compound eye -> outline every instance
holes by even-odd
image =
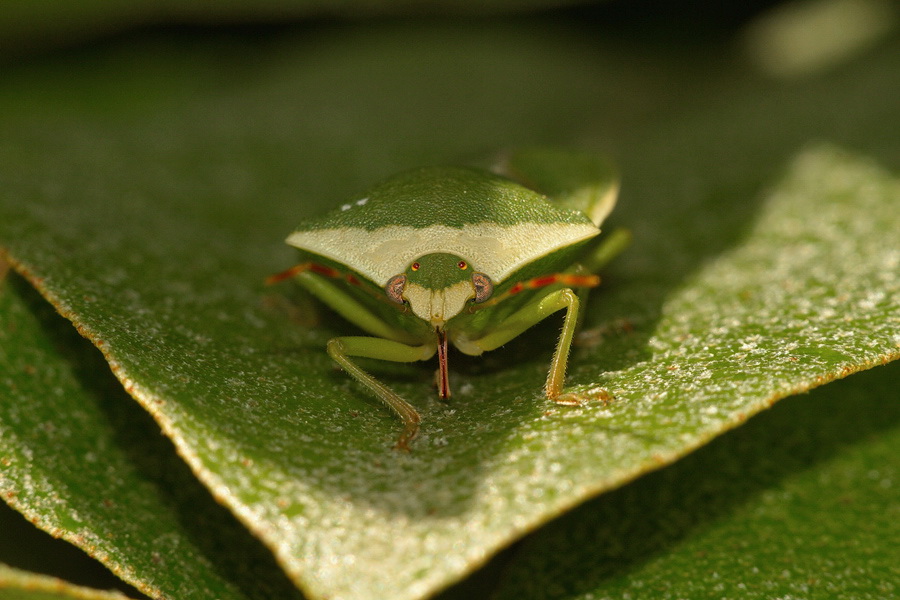
[[[493,285],[489,277],[485,274],[476,272],[472,276],[472,281],[475,291],[474,303],[481,303],[489,299],[493,292]]]
[[[385,286],[385,293],[391,301],[400,304],[404,304],[405,301],[402,295],[406,286],[407,278],[405,274],[401,274],[390,278]],[[416,262],[414,266],[419,265]]]

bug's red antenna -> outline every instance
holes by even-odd
[[[504,300],[509,297],[524,291],[548,286],[556,284],[562,284],[569,287],[595,287],[599,285],[600,281],[600,277],[596,275],[580,275],[565,273],[554,273],[533,278],[529,280],[518,282],[503,293],[488,300],[482,303],[473,305],[473,310],[477,310],[494,305]]]
[[[377,300],[391,304],[394,308],[398,308],[406,312],[407,306],[403,304],[398,304],[390,300],[383,290],[364,285],[358,277],[350,272],[345,272],[329,266],[313,262],[304,262],[296,265],[284,271],[271,275],[265,279],[265,285],[273,285],[292,278],[304,272],[309,272],[333,279],[340,279],[351,285],[371,294]]]
[[[284,271],[268,276],[265,280],[265,285],[273,285],[288,279],[292,278],[302,272],[309,270],[311,263],[303,263],[294,266]]]
[[[265,283],[271,285],[291,278],[301,273],[308,271],[327,277],[337,279],[344,279],[349,283],[357,286],[361,285],[359,279],[351,273],[346,273],[332,267],[313,262],[307,262],[298,264],[284,271],[272,275],[266,278]]]

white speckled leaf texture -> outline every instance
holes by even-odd
[[[0,242],[10,268],[0,288],[0,465],[0,495],[34,523],[84,549],[123,579],[153,598],[283,598],[302,593],[310,599],[423,599],[466,577],[507,545],[589,499],[674,462],[783,398],[898,358],[900,276],[897,139],[898,43],[887,42],[856,63],[794,83],[766,81],[742,64],[723,64],[710,40],[669,52],[611,40],[598,45],[593,30],[534,21],[487,25],[347,25],[258,47],[226,35],[198,43],[151,36],[81,51],[70,64],[50,56],[36,67],[11,69],[0,96]],[[604,284],[592,294],[568,373],[568,385],[588,400],[580,407],[555,406],[540,393],[560,323],[552,319],[483,358],[451,357],[452,400],[439,402],[432,387],[434,365],[365,364],[423,412],[422,432],[409,454],[390,449],[399,424],[330,361],[323,349],[328,338],[355,330],[289,285],[265,289],[264,277],[291,264],[292,253],[281,241],[300,219],[329,209],[385,175],[411,166],[465,160],[489,147],[550,142],[605,151],[617,159],[623,176],[622,198],[605,229],[630,228],[634,243],[604,273]]]
[[[651,596],[663,600],[682,598],[846,598],[876,600],[895,597],[900,589],[900,550],[894,542],[898,507],[897,481],[900,476],[900,406],[896,395],[900,364],[896,362],[785,401],[739,429],[722,436],[676,464],[583,505],[530,538],[507,563],[496,599],[608,600]]]

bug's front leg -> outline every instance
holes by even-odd
[[[327,345],[327,352],[348,374],[368,388],[393,412],[399,417],[403,425],[403,431],[395,446],[399,450],[409,450],[408,443],[417,435],[420,417],[415,408],[388,387],[365,371],[350,359],[351,356],[358,357],[373,358],[395,362],[414,362],[427,359],[434,355],[436,349],[434,344],[424,344],[420,346],[412,346],[386,339],[358,336],[347,336],[330,339]]]
[[[553,312],[557,310],[566,309],[563,327],[554,353],[545,388],[547,397],[560,404],[576,405],[580,403],[573,394],[562,394],[562,390],[569,353],[574,335],[579,323],[579,308],[580,304],[578,296],[572,289],[563,289],[545,298],[549,305],[547,309]]]
[[[461,347],[466,346],[470,350],[463,350],[471,353],[476,346],[481,352],[492,350],[515,338],[526,330],[559,310],[566,309],[566,313],[562,331],[556,347],[545,387],[546,397],[560,404],[580,404],[575,395],[562,393],[568,357],[575,331],[578,323],[579,303],[578,295],[571,288],[564,288],[533,300],[511,315],[478,340],[466,340],[456,344]]]

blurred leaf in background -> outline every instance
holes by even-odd
[[[60,579],[27,572],[0,564],[0,597],[11,600],[63,600],[67,599],[90,600],[125,600],[129,597],[117,591],[110,591],[100,590],[73,585]]]

